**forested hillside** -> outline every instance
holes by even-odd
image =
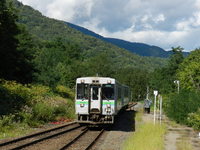
[[[70,42],[79,45],[81,50],[82,51],[85,58],[98,55],[99,54],[103,52],[107,53],[107,56],[111,59],[113,63],[112,65],[125,67],[129,66],[137,68],[142,68],[146,70],[152,70],[155,68],[162,66],[165,62],[165,60],[157,58],[141,57],[140,57],[118,47],[98,39],[91,36],[86,35],[72,28],[67,25],[62,21],[60,21],[53,19],[48,18],[44,16],[39,12],[35,10],[28,6],[25,6],[20,3],[17,3],[17,7],[19,10],[19,22],[27,26],[28,30],[31,33],[39,38],[43,40],[55,40],[55,38],[61,38],[63,42]]]
[[[140,95],[144,95],[144,90],[142,89],[146,86],[146,82],[148,77],[148,72],[152,71],[156,68],[163,66],[167,60],[159,58],[143,57],[136,55],[118,47],[91,36],[86,35],[66,25],[65,22],[49,18],[44,16],[39,12],[35,10],[28,6],[25,6],[18,2],[14,1],[19,13],[18,23],[25,26],[27,30],[32,36],[32,40],[34,40],[34,52],[35,54],[32,62],[35,70],[33,74],[33,78],[35,82],[43,84],[49,86],[54,87],[58,84],[66,85],[70,87],[74,87],[74,82],[77,77],[84,76],[97,76],[95,75],[103,76],[116,77],[120,81],[124,83],[129,85],[137,83],[144,82],[144,87],[138,89],[136,86],[132,86],[133,90],[134,90],[133,94],[136,99]],[[125,76],[133,76],[132,81],[127,81]],[[143,77],[136,77],[139,73]],[[123,70],[127,70],[125,75]]]

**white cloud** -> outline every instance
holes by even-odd
[[[41,0],[20,0],[25,4],[30,5],[36,9],[37,9],[43,13],[43,14],[53,18],[60,19],[62,19],[66,21],[72,21],[77,17],[89,17],[91,14],[91,9],[95,1],[96,0]]]
[[[40,11],[45,15],[58,19],[59,19],[83,26],[99,34],[110,37],[114,37],[123,39],[135,42],[142,42],[159,46],[163,48],[168,49],[173,46],[177,46],[179,45],[187,49],[193,49],[200,46],[200,44],[197,37],[200,33],[200,0],[185,0],[184,2],[181,0],[168,0],[166,1],[156,0],[90,0],[26,0],[20,0],[24,3],[32,6]]]
[[[153,19],[155,23],[157,23],[165,21],[165,16],[163,14],[159,14],[158,16]]]
[[[123,39],[130,41],[146,43],[148,43],[151,45],[162,45],[164,49],[170,48],[173,46],[177,46],[181,45],[181,46],[185,44],[181,41],[186,37],[188,33],[185,31],[180,31],[166,32],[154,30],[134,32],[131,28],[128,29],[126,29],[126,30],[113,33],[109,33],[108,31],[103,34],[106,36],[110,36]]]

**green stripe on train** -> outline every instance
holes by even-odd
[[[88,101],[77,101],[76,104],[88,104]]]
[[[88,101],[77,101],[76,104],[88,104]],[[109,104],[114,105],[116,103],[112,102],[103,102],[103,105]]]
[[[103,102],[103,105],[109,104],[114,105],[114,101],[110,102]]]

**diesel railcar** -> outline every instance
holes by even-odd
[[[113,124],[114,122],[114,118],[118,113],[122,107],[126,107],[131,98],[131,95],[129,87],[121,84],[113,78],[105,77],[84,77],[80,78],[77,78],[76,83],[76,88],[75,107],[75,111],[77,115],[77,118],[79,123],[97,124]]]

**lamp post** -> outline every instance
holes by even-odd
[[[180,86],[180,81],[179,80],[175,80],[174,83],[177,84],[178,92],[179,94]]]

